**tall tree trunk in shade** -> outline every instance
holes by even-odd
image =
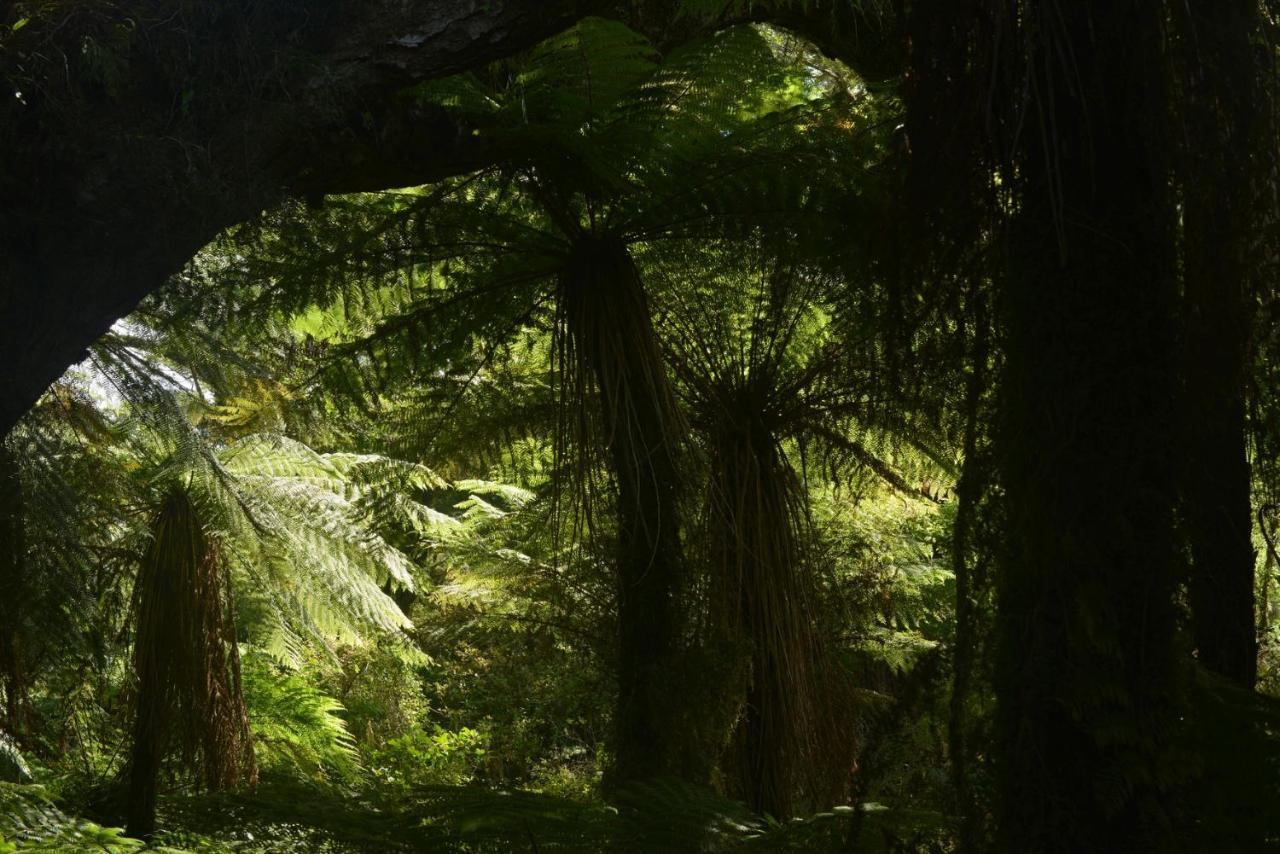
[[[680,623],[679,606],[683,558],[678,525],[676,452],[687,434],[658,348],[641,279],[624,243],[609,237],[580,236],[561,278],[559,299],[567,340],[582,373],[593,382],[599,394],[600,424],[618,494],[618,702],[615,714],[614,779],[619,782],[682,773],[698,758],[681,755],[680,698],[673,690]]]
[[[989,481],[988,461],[980,456],[980,431],[984,430],[984,402],[990,358],[990,343],[985,299],[976,281],[970,281],[964,311],[972,318],[961,317],[960,330],[962,337],[969,335],[969,324],[973,324],[971,362],[966,383],[964,405],[963,464],[956,488],[957,508],[952,528],[951,559],[956,588],[955,635],[952,661],[953,675],[948,712],[948,753],[952,783],[960,815],[959,850],[965,854],[978,850],[979,811],[970,772],[971,752],[968,711],[979,654],[981,594],[987,586],[981,558],[975,559],[971,554],[978,539],[979,515]]]
[[[26,676],[21,647],[21,622],[24,604],[27,599],[27,583],[23,491],[18,464],[11,449],[0,437],[0,682],[5,698],[3,730],[20,739],[23,734],[23,711],[26,699]]]
[[[1186,4],[1179,15],[1186,58],[1184,76],[1185,121],[1194,149],[1183,156],[1184,252],[1184,443],[1181,456],[1182,500],[1192,562],[1188,586],[1195,646],[1202,665],[1251,689],[1257,678],[1257,642],[1254,623],[1255,554],[1252,543],[1251,474],[1247,459],[1245,385],[1253,299],[1249,258],[1257,209],[1258,161],[1253,156],[1262,104],[1257,101],[1255,57],[1250,36],[1256,29],[1258,6],[1248,0],[1200,0]]]
[[[1001,93],[1024,131],[1012,135],[1017,205],[1008,233],[1009,269],[1003,292],[1006,356],[998,460],[1007,503],[1007,540],[998,583],[996,687],[1001,841],[1003,850],[1020,852],[1165,851],[1166,811],[1182,691],[1175,641],[1178,555],[1175,542],[1176,366],[1174,351],[1176,294],[1174,227],[1157,141],[1164,123],[1160,48],[1164,4],[1147,0],[1065,3],[1029,2],[1017,22],[1023,41],[1008,48],[1006,72],[1034,93],[1019,116],[1015,91]]]

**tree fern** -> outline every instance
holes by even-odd
[[[142,558],[135,586],[134,668],[138,683],[132,750],[129,765],[129,832],[147,840],[153,835],[159,772],[166,754],[176,746],[203,787],[216,791],[257,779],[241,687],[234,621],[227,610],[227,573],[217,541],[208,537],[186,491],[174,489],[165,497],[152,522],[152,539]]]
[[[642,38],[618,25],[590,19],[511,64],[505,77],[478,75],[424,87],[418,93],[467,114],[481,136],[506,153],[502,170],[363,205],[342,201],[320,215],[331,223],[367,224],[360,235],[328,249],[329,271],[307,258],[279,290],[327,299],[343,280],[365,284],[427,273],[426,292],[398,316],[379,314],[375,333],[346,351],[373,367],[375,395],[381,371],[417,374],[475,340],[503,340],[529,324],[550,321],[558,330],[559,356],[553,373],[567,402],[600,391],[605,404],[599,415],[562,415],[560,448],[579,455],[574,499],[588,511],[602,488],[585,480],[606,468],[620,491],[619,509],[662,504],[660,516],[620,525],[622,563],[649,555],[675,555],[677,509],[669,498],[643,501],[627,493],[628,484],[669,483],[672,476],[626,475],[633,461],[654,460],[681,444],[675,408],[647,420],[634,407],[666,396],[667,373],[646,340],[652,325],[641,284],[624,291],[615,289],[636,278],[628,244],[641,240],[758,234],[763,221],[781,241],[825,233],[815,227],[847,190],[845,180],[812,181],[790,166],[812,158],[831,171],[832,151],[855,144],[867,152],[859,166],[875,162],[878,136],[867,128],[839,122],[821,89],[800,86],[772,102],[753,97],[754,84],[766,79],[780,86],[789,73],[765,37],[754,28],[735,29],[661,61]],[[667,632],[664,606],[640,621],[627,616],[640,591],[622,571],[622,625],[651,639]],[[597,332],[626,305],[628,325],[645,333],[623,346],[617,334]],[[632,574],[664,586],[653,602],[668,602],[678,570]],[[663,533],[664,544],[627,540],[631,530]],[[626,299],[599,299],[608,287]],[[639,426],[664,424],[661,437]],[[580,308],[609,306],[589,318]],[[639,677],[623,676],[628,693]],[[620,444],[638,436],[634,449]]]

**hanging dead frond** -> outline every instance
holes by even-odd
[[[577,484],[589,490],[589,453],[604,451],[617,491],[618,537],[618,672],[620,697],[617,715],[617,776],[624,781],[680,772],[700,776],[687,765],[697,764],[699,751],[676,747],[687,728],[675,725],[670,687],[680,634],[679,594],[683,579],[683,552],[679,534],[677,456],[687,436],[656,340],[642,281],[624,242],[616,238],[585,235],[577,239],[559,283],[557,296],[560,336],[556,352],[564,373],[560,454],[571,440],[578,450]],[[592,496],[581,492],[579,506],[590,507]]]
[[[726,377],[718,384],[717,417],[709,434],[708,543],[714,575],[711,584],[713,620],[744,648],[750,662],[745,705],[733,738],[730,765],[736,771],[740,795],[755,809],[781,818],[793,815],[797,794],[811,805],[827,804],[844,794],[853,770],[854,748],[848,708],[842,708],[841,681],[815,624],[813,574],[807,563],[805,543],[808,520],[805,491],[769,421],[769,371]]]
[[[169,493],[152,523],[152,539],[141,561],[134,594],[136,621],[134,663],[138,686],[133,749],[130,767],[129,834],[147,839],[154,829],[158,776],[165,756],[173,749],[182,755],[186,767],[194,770],[198,784],[209,790],[228,790],[243,781],[256,782],[256,769],[241,684],[233,614],[229,607],[227,572],[216,541],[208,536],[186,491],[175,489]]]
[[[821,808],[849,797],[856,753],[851,686],[840,674],[819,627],[816,565],[808,546],[814,541],[806,486],[788,454],[788,443],[801,440],[830,448],[845,468],[864,467],[910,491],[903,477],[868,453],[850,454],[862,398],[841,374],[847,357],[827,331],[828,317],[821,307],[821,278],[785,262],[740,254],[736,257],[713,255],[706,286],[674,302],[670,325],[677,331],[665,343],[706,454],[702,545],[707,566],[704,641],[737,657],[740,663],[728,692],[738,695],[740,706],[722,765],[733,793],[758,810],[783,819],[804,808]]]

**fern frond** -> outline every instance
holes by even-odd
[[[345,711],[338,701],[322,693],[299,674],[286,671],[276,666],[260,652],[250,650],[242,657],[244,689],[259,765],[268,770],[283,766],[295,769],[308,778],[323,778],[332,775],[349,779],[359,772],[359,764],[354,738],[347,730],[341,715]]]

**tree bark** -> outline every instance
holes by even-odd
[[[1257,5],[1245,0],[1188,3],[1180,15],[1186,67],[1184,77],[1188,135],[1196,149],[1183,155],[1184,247],[1184,439],[1181,495],[1192,560],[1188,587],[1193,633],[1199,660],[1206,667],[1251,690],[1257,678],[1257,641],[1254,626],[1255,554],[1252,543],[1251,474],[1247,459],[1245,390],[1253,299],[1249,258],[1257,211],[1255,137],[1260,107],[1256,99],[1255,60],[1249,38],[1257,23]]]
[[[1003,121],[1025,120],[1015,151],[1018,206],[1009,229],[1009,271],[1003,292],[1006,354],[998,460],[1007,503],[1007,544],[998,582],[997,665],[1000,831],[1003,850],[1020,852],[1168,851],[1168,788],[1177,777],[1171,760],[1181,706],[1181,684],[1175,649],[1175,435],[1175,244],[1159,144],[1163,126],[1160,45],[1162,2],[1081,0],[1071,4],[1031,4],[1022,11],[1023,50],[1013,50],[1009,79],[1026,81],[1034,94],[1024,115],[1017,115],[1017,87],[999,94],[1007,106]]]
[[[255,216],[291,192],[319,193],[413,185],[476,167],[468,132],[442,114],[394,97],[407,86],[501,58],[558,31],[602,4],[588,0],[508,0],[502,3],[278,0],[273,3],[178,4],[160,15],[152,3],[135,0],[102,8],[83,6],[47,10],[16,31],[0,20],[0,258],[0,366],[0,436],[8,431],[60,372],[83,356],[86,347],[185,263],[222,229]]]
[[[952,783],[960,817],[959,850],[964,854],[978,851],[978,807],[970,776],[969,707],[979,650],[979,610],[985,586],[984,573],[978,571],[981,558],[973,562],[978,516],[988,488],[987,461],[978,455],[984,429],[984,399],[988,391],[988,371],[991,356],[986,301],[977,280],[968,283],[964,310],[958,331],[962,339],[968,339],[970,322],[973,327],[969,372],[966,381],[964,405],[963,463],[956,489],[957,508],[952,528],[951,561],[956,584],[955,635],[952,657],[953,677],[948,713],[948,751]]]
[[[27,687],[21,639],[23,609],[28,599],[23,491],[18,464],[9,446],[0,439],[0,680],[5,696],[3,729],[21,743],[24,733],[23,721]]]
[[[134,671],[138,686],[128,777],[127,832],[131,836],[149,841],[154,832],[160,774],[166,754],[175,748],[205,791],[227,790],[243,782],[256,782],[257,773],[248,718],[241,689],[239,663],[227,576],[216,541],[204,529],[188,494],[175,488],[167,495],[152,522],[152,537],[141,559],[134,590]]]

